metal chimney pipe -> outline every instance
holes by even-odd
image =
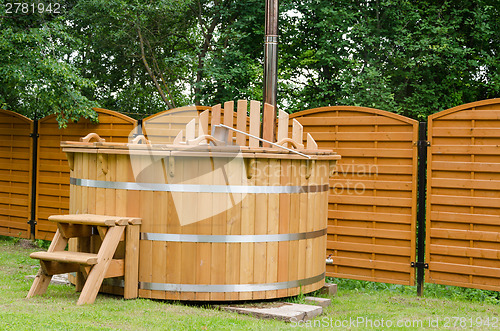
[[[265,30],[264,53],[264,81],[263,96],[264,102],[274,106],[275,111],[272,119],[265,118],[262,120],[267,122],[269,120],[273,121],[273,127],[275,131],[276,123],[277,97],[277,78],[278,56],[278,0],[266,0],[265,13]],[[273,133],[272,141],[275,141],[275,132]],[[265,137],[269,140],[270,137]]]

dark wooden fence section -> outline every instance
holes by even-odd
[[[425,282],[500,291],[500,98],[467,104],[437,113],[429,117],[428,181],[427,202],[427,242],[426,247],[429,267]]]
[[[31,202],[31,188],[32,148],[32,141],[30,134],[33,130],[33,121],[23,116],[13,112],[4,110],[0,110],[0,235],[12,236],[24,238],[29,238],[29,231],[30,227],[27,222],[30,218]]]
[[[336,106],[307,110],[289,116],[298,120],[304,127],[304,132],[310,133],[321,148],[330,148],[343,157],[338,163],[336,175],[330,182],[327,255],[331,255],[333,265],[327,265],[327,276],[411,285],[414,283],[414,270],[410,265],[415,259],[415,248],[417,152],[415,144],[418,139],[418,122],[408,118],[384,111],[369,108]]]

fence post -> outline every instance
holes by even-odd
[[[419,129],[418,154],[418,199],[417,222],[417,261],[415,264],[417,271],[417,295],[422,297],[424,288],[424,277],[425,269],[429,267],[425,261],[425,249],[426,227],[426,182],[427,154],[428,141],[427,140],[427,122],[419,122]]]
[[[135,135],[137,136],[138,135],[143,135],[143,128],[142,130],[143,123],[143,119],[139,119],[137,122],[137,131]]]
[[[32,160],[31,193],[31,211],[30,220],[27,222],[30,226],[30,236],[33,241],[35,239],[36,231],[36,223],[37,225],[36,216],[36,198],[37,191],[36,193],[37,181],[37,168],[38,154],[37,156],[38,148],[38,136],[39,138],[38,129],[38,121],[36,118],[33,122],[33,131],[30,135],[33,140]]]

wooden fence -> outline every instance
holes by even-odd
[[[327,276],[414,285],[415,272],[411,265],[416,256],[417,166],[418,123],[412,119],[379,110],[360,107],[326,107],[304,111],[290,115],[304,125],[304,132],[311,134],[321,148],[332,148],[342,156],[336,175],[330,181],[328,239],[326,256],[330,255],[331,262],[327,267]],[[460,106],[429,116],[429,143],[427,160],[419,160],[423,164],[427,163],[426,260],[429,268],[426,274],[426,282],[500,291],[500,98]],[[76,140],[90,132],[97,132],[109,141],[124,141],[136,125],[136,121],[114,112],[99,109],[99,125],[83,122],[69,125],[66,130],[59,130],[53,116],[39,121],[36,215],[37,224],[37,238],[50,239],[54,230],[45,220],[49,214],[65,213],[67,209],[69,175],[65,155],[59,151],[60,140]],[[0,110],[0,234],[14,236],[29,237],[29,225],[25,222],[30,219],[33,146],[30,135],[35,127],[30,120],[12,112]],[[206,107],[184,107],[154,115],[143,120],[144,132],[154,143],[170,143],[180,129]],[[235,107],[232,102],[225,104],[222,108]]]
[[[145,136],[154,144],[159,144],[172,143],[179,131],[185,128],[186,124],[193,119],[197,119],[200,112],[210,108],[211,107],[197,106],[187,106],[164,111],[150,116],[142,120],[142,130]]]
[[[36,213],[37,217],[36,238],[51,240],[56,229],[55,224],[47,220],[48,216],[68,213],[69,207],[69,168],[65,153],[61,152],[60,142],[70,140],[76,141],[93,131],[109,142],[127,142],[129,135],[133,134],[138,122],[129,117],[113,111],[95,108],[98,114],[99,124],[93,123],[86,119],[82,119],[76,123],[69,123],[65,129],[59,129],[55,115],[48,116],[38,121],[39,144],[38,142],[37,195]]]
[[[20,115],[7,111],[0,111],[0,144],[2,152],[0,156],[0,234],[30,238],[28,220],[32,219],[30,212],[32,188],[31,189],[33,153],[32,147],[33,143],[32,135],[36,124],[38,133],[36,180],[36,198],[34,220],[37,224],[35,238],[51,240],[56,230],[55,224],[47,221],[48,216],[55,214],[66,214],[69,209],[69,168],[66,156],[61,150],[60,142],[66,140],[77,140],[91,132],[95,132],[110,142],[126,142],[137,126],[137,121],[119,113],[105,109],[95,108],[98,114],[99,123],[95,124],[86,119],[82,119],[76,123],[69,123],[66,129],[59,129],[55,116],[51,115],[34,122]]]
[[[187,123],[193,119],[196,121],[196,130],[198,130],[199,120],[198,115],[205,110],[210,109],[212,107],[200,106],[188,106],[167,110],[150,116],[142,120],[142,129],[143,133],[153,144],[158,143],[172,143],[177,134],[183,129],[184,129]],[[248,104],[246,100],[240,100],[235,108],[234,101],[227,102],[222,105],[220,114],[222,118],[222,122],[235,127],[238,125],[237,120],[238,111],[248,112]],[[232,124],[229,124],[230,120],[224,118],[224,108],[230,109],[234,111]],[[209,125],[209,132],[211,131],[212,113],[211,111],[208,119]],[[248,127],[249,121],[247,118],[246,124]],[[254,105],[259,103],[254,101]]]
[[[426,277],[426,282],[500,291],[500,99],[492,99],[468,104],[453,108],[429,116],[428,182],[427,199],[427,232],[426,247],[429,267]]]
[[[32,140],[29,134],[33,132],[33,122],[29,119],[16,113],[4,110],[0,110],[0,235],[28,238],[30,228],[27,222],[30,218],[31,203],[32,161]]]
[[[328,237],[327,244],[327,255],[331,255],[332,264],[327,266],[327,276],[411,285],[414,281],[414,270],[410,265],[415,259],[415,239],[417,195],[416,179],[417,171],[417,159],[418,121],[380,110],[360,107],[345,107],[337,106],[313,109],[292,114],[290,117],[298,120],[304,127],[304,132],[310,133],[321,148],[332,149],[343,157],[338,163],[336,176],[330,180]]]

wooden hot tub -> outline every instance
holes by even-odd
[[[235,149],[230,147],[154,145],[136,144],[66,142],[61,144],[68,157],[71,169],[70,192],[70,214],[85,213],[137,217],[142,218],[139,258],[139,296],[146,298],[211,301],[267,299],[290,296],[317,290],[324,285],[329,174],[339,156],[327,151],[303,151],[310,159],[283,150],[259,147]],[[123,282],[119,279],[111,279],[101,288],[101,292],[123,293]],[[80,250],[74,241],[69,249]]]

